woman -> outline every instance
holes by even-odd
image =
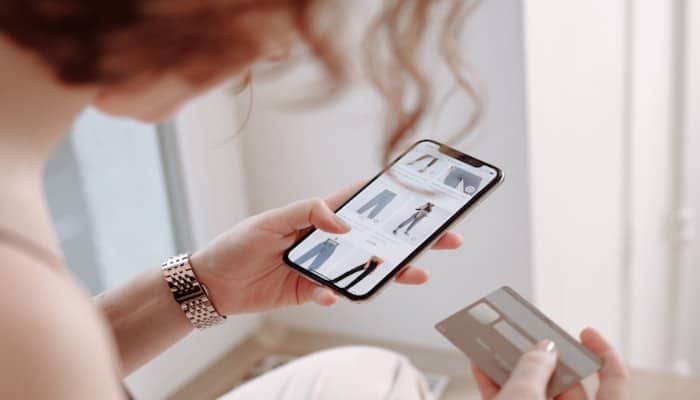
[[[0,6],[0,177],[3,188],[0,204],[0,279],[4,284],[0,317],[4,323],[0,350],[0,398],[45,399],[125,399],[120,380],[179,340],[196,326],[203,327],[220,322],[225,315],[263,311],[312,301],[325,306],[335,303],[335,294],[302,278],[282,263],[280,254],[311,226],[339,235],[350,229],[331,212],[357,188],[353,186],[323,199],[309,199],[251,217],[191,256],[172,260],[164,268],[152,267],[122,286],[90,299],[65,267],[44,200],[41,185],[42,169],[49,154],[82,109],[91,104],[107,113],[148,121],[164,120],[189,99],[235,75],[246,76],[254,61],[279,58],[296,39],[306,44],[324,67],[333,83],[341,84],[347,75],[344,55],[333,41],[333,29],[343,24],[342,2],[301,0],[3,0]],[[426,104],[429,85],[417,65],[415,51],[423,36],[432,1],[388,1],[380,19],[369,28],[372,36],[388,38],[389,62],[381,55],[370,58],[375,83],[395,111],[387,155],[419,119]],[[326,380],[316,395],[327,398],[329,393],[345,393],[332,398],[373,398],[390,392],[394,398],[418,398],[426,393],[420,376],[398,355],[375,349],[345,349],[316,356],[277,372],[276,378],[322,370],[332,374],[341,359],[371,365],[370,386],[347,385],[347,379]],[[453,40],[471,4],[454,0],[444,23],[444,51],[456,71]],[[234,398],[264,398],[263,390],[283,390],[268,381],[243,387]],[[426,271],[412,266],[396,277],[400,283],[421,284],[429,278]],[[434,246],[439,249],[456,249],[462,240],[454,233],[446,233]],[[405,110],[402,95],[409,84],[417,90],[417,102]],[[312,398],[286,385],[290,397]],[[196,304],[181,294],[197,288]],[[458,82],[469,92],[470,84],[458,76]]]
[[[399,230],[406,225],[411,224],[405,229],[404,234],[408,235],[412,228],[419,222],[424,218],[429,215],[432,210],[433,204],[429,202],[415,209],[416,212],[412,214],[409,218],[400,223],[392,232],[395,236]]]

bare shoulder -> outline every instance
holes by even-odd
[[[90,297],[79,288],[73,280],[30,258],[9,249],[0,247],[0,283],[0,320],[2,324],[0,337],[0,398],[45,399],[116,399],[123,398],[119,384],[113,345],[106,327],[93,306]]]

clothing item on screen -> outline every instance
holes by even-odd
[[[347,291],[365,278],[375,270],[378,266],[382,264],[383,260],[379,259],[373,256],[368,262],[362,264],[355,267],[333,279],[332,282],[335,283],[339,282],[348,277],[360,271],[364,271],[346,286],[344,287]]]
[[[311,265],[309,266],[309,270],[315,270],[321,267],[331,256],[339,244],[338,242],[329,238],[315,246],[294,261],[299,265],[302,265],[309,260],[313,258]]]
[[[393,234],[396,234],[400,229],[406,225],[409,225],[404,232],[405,234],[409,234],[409,233],[415,225],[427,216],[432,210],[433,204],[429,202],[424,205],[420,207],[416,208],[416,212],[412,214],[409,218],[405,220],[401,223],[393,230]]]
[[[477,175],[468,172],[462,169],[453,166],[444,181],[445,184],[451,187],[456,189],[461,181],[463,185],[463,189],[464,193],[469,194],[474,194],[479,187],[482,178]]]
[[[396,235],[397,231],[406,225],[410,223],[410,224],[407,228],[404,233],[408,234],[412,228],[426,216],[426,214],[420,214],[416,213],[412,215],[407,219],[400,224],[393,232]]]
[[[413,165],[421,161],[426,160],[430,160],[428,163],[418,170],[418,172],[424,172],[432,166],[438,161],[438,158],[432,155],[428,154],[425,154],[408,163],[407,165]]]
[[[375,218],[396,196],[396,193],[389,190],[385,189],[357,210],[357,214],[362,214],[368,210],[371,209],[367,217],[371,219]]]

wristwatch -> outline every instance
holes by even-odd
[[[184,254],[170,258],[162,264],[162,271],[166,282],[176,301],[194,327],[201,330],[217,325],[224,321],[227,317],[218,312],[209,298],[206,286],[198,280],[191,265],[189,254]]]

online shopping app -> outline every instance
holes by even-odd
[[[363,295],[367,293],[398,266],[404,260],[492,181],[497,178],[497,170],[487,166],[476,167],[453,158],[439,151],[439,144],[423,142],[417,145],[390,168],[396,178],[383,174],[335,213],[353,227],[349,233],[340,235],[327,233],[316,230],[295,247],[289,254],[290,261],[356,295]],[[421,188],[423,192],[413,191],[399,183],[397,180],[415,187]]]

